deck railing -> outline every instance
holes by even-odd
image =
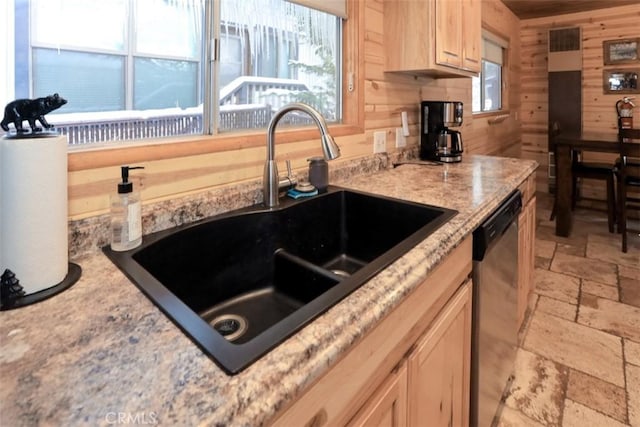
[[[142,139],[167,137],[185,135],[197,135],[203,133],[202,113],[177,114],[142,118],[129,118],[66,122],[53,119],[49,120],[62,135],[67,135],[69,146],[79,146],[101,142],[123,142]],[[247,129],[259,129],[267,127],[275,111],[268,105],[247,105],[237,106],[221,106],[219,125],[220,130]],[[283,118],[282,123],[292,125],[307,125],[312,124],[311,119],[304,115],[289,114]]]
[[[296,100],[295,96],[297,93],[310,91],[307,85],[296,80],[290,79],[249,76],[242,76],[235,79],[221,89],[219,101],[221,105],[258,104],[267,104],[276,110],[288,103]]]
[[[122,142],[141,139],[203,134],[203,124],[201,108],[193,108],[186,110],[177,109],[148,111],[130,111],[99,113],[53,114],[47,117],[48,121],[56,127],[63,135],[67,135],[70,147],[108,141]],[[308,91],[308,87],[303,83],[290,79],[269,78],[249,76],[244,76],[236,79],[221,89],[220,102],[219,129],[223,131],[238,129],[255,129],[266,128],[275,111],[286,104],[295,101],[296,93]],[[313,123],[304,115],[288,114],[281,122],[293,125],[305,125]]]
[[[173,115],[157,117],[109,120],[96,121],[83,123],[74,122],[68,123],[61,122],[55,123],[55,128],[59,130],[61,134],[67,135],[69,145],[76,146],[107,141],[125,141],[149,138],[157,138],[180,135],[190,135],[202,133],[202,114],[190,114],[177,116]]]
[[[123,142],[142,139],[167,137],[183,135],[195,135],[203,133],[202,107],[186,109],[164,109],[149,111],[120,111],[88,113],[54,114],[47,117],[48,121],[56,127],[62,135],[68,135],[69,146],[79,146],[101,142]],[[220,101],[219,130],[224,131],[236,129],[255,129],[266,128],[275,111],[286,104],[296,100],[295,94],[309,90],[306,85],[295,80],[245,76],[236,79],[221,90]],[[309,117],[292,113],[284,117],[281,123],[292,125],[307,125],[313,123]]]

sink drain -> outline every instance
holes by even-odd
[[[210,323],[216,331],[220,333],[223,337],[229,341],[233,341],[242,336],[246,332],[248,324],[247,320],[241,316],[233,314],[224,314],[213,319]]]

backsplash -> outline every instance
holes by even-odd
[[[262,180],[258,179],[216,188],[199,193],[149,204],[143,204],[142,217],[144,235],[189,223],[219,214],[257,204],[262,202]],[[110,214],[96,216],[69,222],[69,256],[70,260],[98,251],[110,242]],[[344,185],[352,177],[365,174],[369,174],[393,167],[393,163],[417,157],[417,147],[412,147],[403,151],[391,153],[378,154],[346,161],[329,163],[330,185]],[[293,174],[299,181],[308,180],[308,174],[306,170]]]

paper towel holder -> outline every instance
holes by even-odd
[[[12,298],[5,298],[4,294],[0,302],[0,311],[5,311],[19,308],[39,302],[58,294],[67,289],[77,282],[81,276],[82,270],[79,265],[70,262],[68,265],[68,271],[66,276],[61,282],[42,290],[34,292],[30,294],[26,294]],[[14,278],[18,280],[20,278]]]

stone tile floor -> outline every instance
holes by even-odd
[[[555,223],[549,220],[552,203],[550,196],[538,193],[535,287],[517,356],[514,382],[500,413],[498,427],[544,426],[583,427],[640,426],[640,236],[629,234],[629,250],[625,255],[621,250],[621,235],[608,233],[605,213],[579,208],[575,210],[573,232],[569,238],[561,238],[554,235]]]

